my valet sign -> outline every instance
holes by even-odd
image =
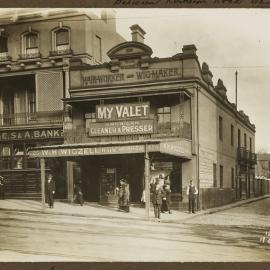
[[[150,105],[147,101],[143,103],[130,103],[120,104],[100,105],[96,106],[96,123],[89,123],[89,136],[106,136],[121,135],[144,134],[149,134],[153,133],[153,120],[149,119]]]

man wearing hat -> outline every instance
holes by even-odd
[[[1,175],[0,177],[0,199],[4,199],[4,192],[5,194],[4,189],[4,179]]]
[[[190,183],[187,188],[187,193],[189,201],[189,213],[195,213],[195,209],[196,197],[198,193],[198,191],[196,187],[193,182],[193,180],[190,180]]]
[[[55,182],[54,182],[52,174],[50,174],[49,173],[48,178],[46,182],[45,188],[47,197],[47,201],[49,205],[50,208],[53,208],[54,201],[55,187]]]

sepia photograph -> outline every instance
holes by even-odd
[[[270,110],[270,53],[270,9],[261,9],[109,8],[0,8],[0,263],[13,262],[171,262],[270,262],[270,124],[269,120]]]

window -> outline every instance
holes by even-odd
[[[214,162],[213,167],[213,187],[217,187],[217,166]]]
[[[53,41],[52,47],[53,51],[57,51],[59,53],[65,53],[70,51],[70,32],[69,28],[65,27],[60,27],[62,28],[58,28],[52,32],[52,43]]]
[[[21,39],[22,37],[22,49],[21,47],[22,55],[19,57],[24,58],[34,58],[39,57],[39,44],[38,33],[35,31],[34,31],[30,30],[32,31],[22,34]]]
[[[235,187],[235,179],[234,168],[231,168],[231,186],[233,190]]]
[[[231,125],[231,145],[234,146],[234,127],[235,126]]]
[[[161,107],[157,109],[157,113],[158,127],[162,129],[170,129],[171,127],[171,108],[169,107]]]
[[[7,41],[8,41],[7,37],[1,36],[0,37],[0,54],[7,53],[8,51]]]
[[[252,151],[252,138],[249,138],[250,150],[251,153]]]
[[[220,165],[220,188],[223,188],[223,167],[224,166]]]
[[[89,112],[91,113],[86,113],[85,116],[85,126],[86,128],[90,128],[91,123],[95,123],[96,121],[96,113],[94,112]]]
[[[239,128],[238,131],[238,147],[241,147],[241,132]]]
[[[102,41],[100,37],[98,36],[96,36],[96,44],[97,56],[97,60],[101,62],[102,60]]]
[[[38,53],[38,35],[35,33],[27,33],[29,34],[25,35],[25,53],[28,54]]]
[[[223,138],[223,119],[220,115],[219,117],[219,138],[222,142]]]
[[[33,113],[36,112],[36,96],[35,92],[27,92],[28,96],[28,111],[29,113]]]
[[[247,148],[247,136],[245,132],[244,135],[244,147]]]

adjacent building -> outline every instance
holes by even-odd
[[[68,197],[72,201],[74,185],[81,183],[86,201],[105,203],[112,203],[117,201],[116,189],[122,177],[128,178],[130,186],[131,202],[138,203],[146,186],[161,173],[170,179],[171,184],[173,208],[184,208],[187,202],[186,189],[191,179],[195,182],[199,190],[198,208],[207,208],[254,196],[254,187],[256,156],[255,151],[255,127],[243,111],[238,111],[235,105],[227,99],[226,88],[220,79],[215,87],[212,80],[213,76],[207,64],[199,62],[194,45],[184,45],[182,52],[167,58],[152,57],[152,49],[144,43],[144,30],[135,24],[131,27],[132,41],[124,42],[113,47],[107,53],[110,60],[106,63],[95,65],[70,65],[70,74],[69,95],[63,99],[69,113],[64,120],[64,144],[55,146],[37,147],[30,152],[30,156],[43,159],[52,158],[68,161]]]
[[[256,196],[263,195],[269,193],[270,193],[270,154],[264,153],[259,153],[261,154],[257,154],[256,177],[256,179],[255,192]]]
[[[61,99],[69,97],[69,68],[70,64],[88,65],[97,65],[109,59],[106,53],[108,49],[125,40],[116,31],[115,14],[113,10],[102,10],[101,18],[90,12],[82,10],[69,10],[49,9],[32,12],[33,11],[8,12],[0,17],[0,175],[3,175],[6,181],[6,197],[31,198],[40,196],[40,172],[38,160],[27,157],[27,151],[30,147],[59,144],[64,143],[63,130],[63,121],[65,108]],[[67,195],[66,172],[66,161],[57,159],[47,159],[46,169],[51,170],[57,179],[56,197],[65,199]]]

